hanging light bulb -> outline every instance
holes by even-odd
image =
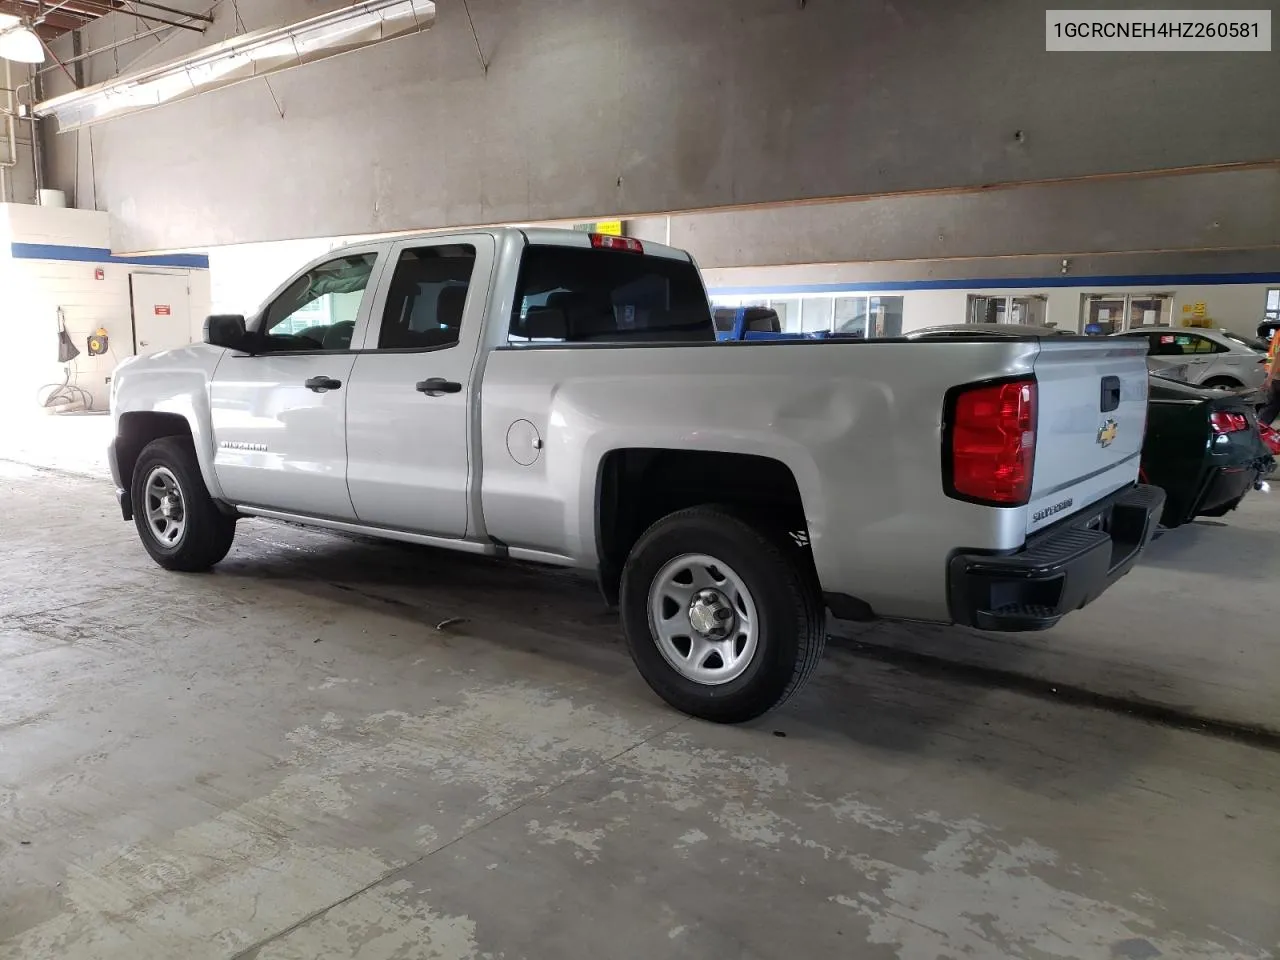
[[[36,64],[44,62],[45,57],[44,45],[38,35],[30,27],[24,26],[10,15],[0,15],[0,58],[22,63]]]

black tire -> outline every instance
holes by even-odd
[[[229,551],[234,537],[236,519],[222,512],[211,497],[201,474],[192,441],[189,437],[167,437],[153,441],[144,448],[135,465],[131,485],[131,495],[135,525],[144,546],[156,563],[168,570],[187,572],[206,571],[223,559]],[[160,471],[166,471],[174,480],[180,496],[182,528],[172,542],[162,542],[161,536],[154,530],[150,519],[147,486],[154,478],[167,479]]]
[[[635,544],[622,571],[620,606],[624,633],[633,661],[650,687],[671,706],[695,717],[719,723],[738,723],[753,719],[784,703],[803,686],[819,663],[825,644],[825,612],[808,558],[779,536],[771,536],[723,508],[701,506],[675,512],[652,525]],[[662,653],[650,612],[650,593],[659,574],[670,561],[692,554],[709,556],[729,567],[744,584],[756,609],[758,631],[755,650],[743,672],[729,681],[713,685],[692,680],[678,671]]]
[[[1212,377],[1200,384],[1205,388],[1212,389],[1234,390],[1243,388],[1242,383],[1229,377]]]

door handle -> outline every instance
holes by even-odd
[[[421,381],[416,384],[417,391],[435,397],[447,394],[456,394],[461,392],[462,386],[459,382],[451,381],[437,377]]]
[[[1120,378],[1116,376],[1107,376],[1102,378],[1101,385],[1100,412],[1107,413],[1117,410],[1120,406],[1121,396],[1121,385]]]
[[[342,385],[342,381],[324,376],[318,376],[306,380],[304,384],[307,389],[317,393],[322,393],[332,390],[340,389]]]

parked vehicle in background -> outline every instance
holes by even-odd
[[[782,331],[780,318],[775,310],[765,307],[722,307],[714,310],[714,317],[717,339],[722,340],[747,340],[793,338]]]
[[[928,339],[932,340],[947,339],[961,340],[977,337],[1006,337],[1010,338],[1027,337],[1078,336],[1075,331],[1045,326],[1013,324],[987,324],[964,323],[932,326],[911,331],[904,336],[910,340]]]
[[[1237,508],[1245,496],[1276,467],[1272,452],[1263,441],[1252,403],[1243,397],[1151,375],[1148,419],[1142,455],[1143,479],[1165,490],[1166,500],[1160,523],[1166,527],[1176,527],[1199,517],[1220,517]]]
[[[1259,323],[1256,331],[1258,340],[1265,344],[1270,344],[1274,338],[1277,332],[1280,332],[1280,320],[1270,319],[1265,319]]]
[[[472,553],[576,568],[596,578],[608,602],[619,605],[625,638],[638,669],[657,694],[686,713],[726,723],[751,719],[790,697],[813,673],[826,639],[824,607],[843,619],[910,618],[1013,631],[1045,629],[1098,596],[1131,568],[1153,534],[1164,494],[1137,481],[1146,398],[1146,366],[1139,347],[1079,338],[1010,339],[973,345],[836,338],[828,345],[784,341],[720,345],[698,268],[685,252],[632,239],[567,231],[499,228],[374,241],[332,251],[283,284],[255,317],[209,317],[203,343],[124,362],[111,381],[116,437],[108,455],[122,513],[158,565],[183,572],[208,569],[228,554],[240,516],[261,517]]]
[[[1233,389],[1258,389],[1266,377],[1266,348],[1260,342],[1222,330],[1149,326],[1113,334],[1112,337],[1142,340],[1148,344],[1148,366],[1152,372],[1165,377],[1210,388]]]

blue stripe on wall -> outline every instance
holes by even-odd
[[[13,242],[10,247],[13,258],[148,266],[205,269],[210,268],[208,255],[194,254],[182,254],[123,257],[112,255],[109,249],[80,246]]]
[[[714,296],[736,296],[908,291],[917,290],[946,290],[1093,287],[1172,287],[1197,285],[1252,284],[1280,284],[1280,272],[1261,273],[1209,274],[1175,274],[1031,277],[1023,278],[989,278],[804,284],[793,285],[709,288],[709,293]]]

